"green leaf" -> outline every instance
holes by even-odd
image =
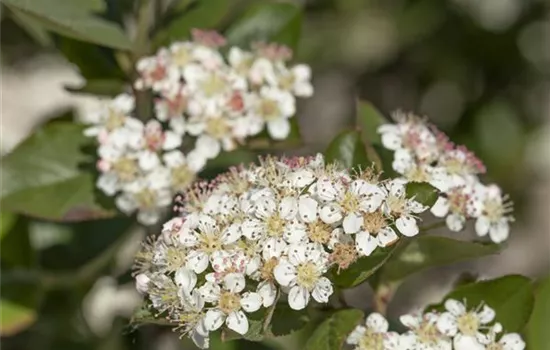
[[[88,80],[83,86],[77,87],[70,86],[66,86],[65,89],[70,92],[82,94],[88,94],[113,97],[124,92],[127,86],[125,82],[118,80],[98,79],[96,80]]]
[[[537,285],[535,293],[535,302],[533,310],[526,332],[526,342],[528,346],[528,349],[537,350],[550,350],[550,332],[548,332],[548,322],[550,319],[550,277],[546,277]]]
[[[122,80],[126,77],[124,73],[119,67],[111,50],[89,43],[87,43],[64,37],[56,37],[55,44],[56,48],[61,52],[66,59],[77,67],[81,75],[88,80]]]
[[[243,339],[254,342],[258,342],[263,340],[264,336],[263,329],[264,319],[266,315],[266,311],[265,309],[247,315],[248,320],[249,324],[249,329],[247,333],[243,335],[237,333],[229,329],[225,328],[222,331],[222,339],[224,342],[227,341],[239,339]]]
[[[154,41],[159,46],[166,45],[173,41],[177,41],[184,40],[189,38],[191,29],[197,28],[202,29],[216,29],[228,12],[231,1],[225,0],[200,0],[195,3],[181,16],[175,19],[164,29],[159,32]]]
[[[334,313],[319,325],[308,340],[305,346],[305,350],[337,350],[341,348],[345,340],[350,333],[359,323],[363,319],[363,314],[360,310],[354,309],[349,309],[345,310],[341,310]]]
[[[33,249],[30,242],[29,231],[29,219],[19,216],[13,218],[13,221],[8,229],[1,234],[3,235],[0,247],[0,257],[2,264],[2,268],[7,270],[12,267],[23,268],[28,268],[34,266],[37,260],[35,251]]]
[[[471,259],[498,253],[500,248],[497,244],[487,244],[455,240],[450,238],[434,236],[422,236],[414,239],[396,251],[390,259],[385,264],[381,270],[381,279],[388,281],[399,280],[409,275],[420,271],[430,267],[438,266]]]
[[[370,162],[367,156],[365,146],[361,140],[360,132],[356,131],[344,131],[333,139],[325,152],[325,158],[328,163],[334,162],[338,162],[347,169],[358,166],[365,167],[370,166]]]
[[[517,332],[521,331],[529,319],[533,307],[534,301],[533,290],[531,282],[528,278],[520,275],[509,275],[499,278],[465,285],[457,288],[446,296],[444,300],[451,298],[461,301],[466,300],[469,308],[474,308],[482,303],[486,304],[496,311],[496,321],[500,322],[506,332]],[[437,309],[442,310],[443,303],[434,307]]]
[[[420,203],[426,206],[431,207],[437,200],[439,195],[439,191],[431,185],[427,183],[421,182],[411,182],[406,185],[406,194],[408,198],[413,198]]]
[[[294,332],[303,328],[307,324],[309,320],[308,315],[304,312],[291,309],[287,303],[279,303],[276,307],[271,320],[271,325],[270,329],[272,334],[275,336],[282,336],[290,334]]]
[[[379,145],[381,144],[381,137],[377,130],[380,125],[388,123],[387,119],[369,102],[363,101],[357,101],[357,123],[361,130],[363,137],[371,143]]]
[[[36,310],[33,308],[18,304],[9,300],[0,299],[0,335],[4,337],[14,335],[32,325],[36,319],[37,315]]]
[[[7,212],[0,212],[0,241],[4,238],[11,229],[15,223],[17,218],[14,214]]]
[[[1,196],[0,203],[5,210],[21,213],[36,217],[61,221],[80,221],[114,216],[116,211],[104,208],[98,204],[93,173],[93,157],[84,153],[83,148],[92,146],[92,141],[83,135],[84,127],[71,122],[54,122],[46,125],[32,135],[22,143],[13,151],[2,159],[3,165],[0,172],[5,184],[1,189]]]
[[[45,28],[65,36],[71,37],[80,40],[94,43],[100,45],[120,49],[127,50],[131,48],[131,42],[119,26],[114,23],[104,20],[91,14],[90,11],[95,11],[102,8],[98,7],[99,1],[48,0],[2,0],[2,3],[12,10],[20,11],[28,16]]]
[[[289,3],[271,3],[267,2],[254,5],[239,19],[231,25],[225,33],[229,44],[247,48],[255,41],[274,42],[285,45],[294,50],[297,46],[301,29],[302,14],[300,8]]]
[[[39,21],[21,11],[20,11],[15,8],[11,9],[13,20],[20,26],[38,43],[43,46],[48,46],[52,44],[52,39],[47,31],[41,26]]]
[[[377,270],[381,268],[392,255],[401,243],[399,242],[391,247],[382,249],[382,248],[377,249],[369,256],[360,258],[346,269],[342,270],[338,273],[334,271],[332,279],[336,285],[342,288],[350,288],[359,285],[374,274]]]

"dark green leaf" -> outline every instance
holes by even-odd
[[[285,303],[279,303],[275,309],[271,321],[271,333],[275,336],[283,336],[294,332],[303,328],[309,321],[308,316],[305,312],[291,309],[289,305]]]
[[[388,122],[381,112],[378,111],[371,103],[364,101],[357,101],[357,123],[361,130],[363,137],[371,143],[381,145],[381,139],[380,134],[376,131],[380,125],[388,123]]]
[[[11,9],[22,12],[45,28],[65,36],[71,37],[80,40],[118,49],[131,49],[131,43],[121,28],[117,25],[93,15],[90,11],[100,9],[97,1],[90,1],[78,2],[70,0],[2,0],[3,3]]]
[[[17,216],[12,213],[6,212],[0,212],[0,241],[4,238],[11,229],[15,223],[16,222]]]
[[[462,286],[457,288],[446,296],[444,300],[451,298],[461,301],[466,300],[469,308],[474,308],[482,303],[486,304],[496,311],[496,320],[502,324],[506,332],[516,332],[521,331],[529,319],[534,303],[533,288],[530,280],[526,277],[518,275],[509,275],[493,280],[483,281]],[[434,307],[439,310],[443,309],[441,304]]]
[[[83,152],[83,148],[91,145],[92,141],[83,135],[83,127],[72,122],[53,122],[43,127],[18,146],[15,150],[2,159],[3,164],[0,174],[4,181],[1,191],[1,205],[5,210],[22,213],[32,216],[62,221],[79,221],[113,216],[117,211],[105,209],[97,203],[94,177],[92,173],[93,169],[93,158]]]
[[[3,233],[3,238],[0,247],[0,257],[2,264],[3,269],[18,267],[16,268],[28,268],[34,266],[37,260],[35,252],[31,246],[29,234],[29,220],[21,216],[17,216],[12,219],[13,221],[5,233]]]
[[[406,193],[408,198],[413,198],[417,201],[426,206],[430,207],[436,202],[439,195],[439,191],[428,183],[412,182],[406,185]]]
[[[68,91],[75,93],[89,94],[103,96],[108,96],[113,97],[121,93],[125,92],[127,85],[125,82],[118,80],[101,80],[88,80],[83,86],[79,87],[66,86],[65,89]]]
[[[228,12],[231,1],[225,0],[201,0],[196,2],[193,6],[181,16],[175,19],[164,29],[160,31],[154,41],[159,46],[168,44],[173,41],[178,41],[190,38],[190,31],[195,28],[202,29],[214,29],[217,27]]]
[[[399,241],[397,244],[389,248],[381,249],[377,249],[369,256],[360,258],[346,269],[340,271],[339,273],[335,272],[332,279],[337,286],[344,288],[350,288],[359,285],[381,268],[392,255],[399,245]]]
[[[360,310],[352,309],[345,310],[341,310],[334,313],[318,326],[306,343],[305,348],[307,350],[337,350],[341,348],[345,340],[350,333],[359,323],[363,319],[363,314]]]
[[[55,43],[58,50],[63,54],[66,59],[77,67],[81,75],[88,80],[112,80],[110,79],[120,80],[124,79],[125,75],[118,65],[112,52],[110,49],[99,47],[96,45],[79,41],[65,37],[56,37]]]
[[[548,323],[550,319],[550,277],[546,277],[536,286],[535,297],[535,302],[533,310],[526,332],[526,342],[528,346],[528,349],[537,350],[550,350],[550,332],[548,332]]]
[[[370,165],[366,152],[365,146],[361,140],[360,132],[356,131],[344,131],[333,139],[325,152],[325,158],[327,162],[338,162],[347,169],[358,166],[362,167],[366,167]]]
[[[381,271],[382,279],[388,281],[398,280],[412,274],[430,267],[438,266],[471,259],[498,253],[500,247],[495,244],[487,244],[455,240],[450,238],[434,236],[424,236],[415,238],[394,253],[392,257],[386,262]]]
[[[223,342],[238,339],[243,339],[254,342],[258,342],[263,340],[264,336],[263,329],[264,319],[266,315],[266,310],[264,309],[247,315],[248,320],[249,324],[249,330],[245,335],[241,335],[229,329],[225,328],[222,331],[222,338]]]
[[[302,15],[300,9],[296,6],[289,3],[271,3],[267,2],[257,4],[249,9],[244,15],[230,26],[226,33],[229,44],[246,48],[250,47],[250,43],[259,41],[268,42],[276,42],[287,46],[295,50],[300,36]]]

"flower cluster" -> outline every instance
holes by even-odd
[[[93,125],[84,132],[88,136],[97,138],[99,159],[97,167],[101,173],[96,186],[109,196],[116,196],[116,207],[128,214],[138,211],[137,220],[146,225],[157,223],[175,195],[187,189],[193,182],[208,160],[217,156],[221,150],[229,151],[234,149],[248,137],[258,134],[265,126],[273,139],[285,139],[290,131],[289,119],[295,114],[296,97],[309,97],[314,92],[310,82],[311,71],[307,65],[286,66],[291,55],[288,49],[277,45],[256,45],[252,53],[235,47],[230,48],[226,60],[218,48],[226,42],[218,33],[194,30],[194,41],[173,43],[169,48],[162,48],[156,55],[139,60],[136,68],[140,75],[135,84],[136,89],[151,89],[155,95],[154,106],[154,118],[144,122],[135,117],[135,99],[133,95],[123,94],[103,104],[101,108],[87,116],[86,122]]]
[[[197,138],[196,146],[208,159],[217,156],[221,150],[229,151],[234,149],[248,137],[259,134],[267,125],[268,134],[274,139],[286,139],[291,129],[289,119],[294,116],[296,109],[296,97],[310,97],[313,93],[310,67],[304,64],[288,67],[287,62],[293,54],[288,48],[275,44],[255,44],[253,51],[245,51],[237,47],[230,47],[225,58],[219,48],[226,45],[226,40],[217,33],[195,30],[193,30],[194,42],[175,42],[168,48],[162,48],[154,56],[143,58],[136,64],[140,77],[135,84],[136,89],[151,88],[156,94],[155,105],[156,115],[159,120],[167,123],[181,135],[188,135]]]
[[[467,219],[475,219],[475,230],[479,236],[489,235],[490,239],[497,243],[505,241],[509,234],[509,223],[514,220],[511,215],[512,209],[512,204],[496,184],[484,185],[478,177],[486,171],[482,162],[470,151],[466,147],[452,143],[445,134],[419,117],[398,112],[395,116],[396,124],[385,124],[379,127],[378,131],[381,135],[382,143],[385,148],[394,151],[392,168],[410,182],[428,182],[443,193],[431,209],[432,214],[438,217],[445,217],[448,228],[452,231],[459,231],[463,229]]]
[[[332,282],[327,278],[327,271],[345,269],[359,257],[371,255],[375,249],[393,244],[402,236],[415,236],[419,231],[416,214],[428,209],[405,194],[405,180],[380,181],[372,171],[362,171],[351,174],[336,165],[325,165],[323,157],[319,155],[312,158],[268,158],[261,160],[260,164],[231,170],[210,182],[198,183],[181,197],[180,215],[166,223],[157,241],[148,241],[137,257],[135,266],[137,288],[148,297],[153,308],[179,327],[200,346],[206,346],[209,332],[220,328],[224,324],[230,329],[241,334],[247,333],[249,326],[246,313],[269,307],[279,298],[286,300],[291,308],[297,310],[304,309],[312,299],[319,303],[326,303],[333,292]]]
[[[526,346],[520,335],[516,333],[502,334],[503,328],[499,322],[493,322],[495,318],[495,311],[485,304],[473,309],[467,309],[466,304],[449,298],[445,303],[445,311],[441,313],[435,312],[418,313],[413,315],[404,315],[400,317],[400,322],[410,330],[401,334],[390,331],[388,322],[381,314],[373,313],[368,316],[364,325],[357,326],[347,338],[347,343],[354,346],[356,350],[491,350],[523,350]]]

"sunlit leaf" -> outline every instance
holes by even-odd
[[[526,332],[526,341],[529,349],[538,350],[550,350],[550,332],[548,332],[548,323],[550,319],[550,277],[547,277],[539,282],[536,287],[535,294],[535,302],[533,310]]]
[[[439,191],[428,183],[410,182],[412,183],[407,183],[406,188],[406,194],[408,198],[414,198],[418,202],[426,206],[430,207],[436,202],[439,195]]]
[[[357,122],[362,134],[365,139],[369,141],[373,144],[381,144],[381,137],[377,130],[380,125],[388,123],[388,122],[381,112],[378,111],[371,103],[364,101],[357,101]]]

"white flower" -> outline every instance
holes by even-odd
[[[194,290],[191,294],[183,294],[180,301],[183,308],[183,315],[178,315],[178,318],[187,320],[187,323],[183,327],[183,333],[188,335],[192,339],[196,346],[202,349],[205,349],[209,347],[209,332],[206,326],[205,319],[206,319],[204,310],[205,302],[198,290]]]
[[[484,349],[493,350],[525,350],[526,345],[520,335],[516,333],[511,333],[505,334],[499,337],[500,338],[497,342],[497,335],[502,332],[502,325],[497,322],[492,326],[487,334],[480,337],[479,340],[485,347]]]
[[[322,276],[327,269],[327,259],[324,252],[312,244],[296,244],[289,247],[289,251],[288,258],[282,258],[274,270],[274,274],[275,278],[280,285],[290,288],[288,298],[289,305],[292,309],[301,310],[307,306],[311,294],[315,300],[322,303],[326,303],[333,291],[332,284],[328,278]]]
[[[446,224],[449,229],[456,232],[462,230],[464,227],[467,217],[469,217],[470,208],[472,201],[472,188],[468,186],[460,186],[452,189],[447,192],[445,197],[440,196],[430,210],[433,215],[437,217],[446,217]]]
[[[439,331],[448,336],[453,337],[454,347],[460,350],[477,347],[482,348],[477,339],[483,334],[479,330],[492,321],[495,316],[495,312],[485,304],[479,312],[475,311],[467,311],[466,306],[458,301],[449,298],[445,303],[446,312],[442,313],[437,321],[437,327]]]
[[[215,307],[207,311],[204,322],[208,331],[213,331],[221,327],[225,321],[228,328],[240,334],[248,333],[249,323],[245,313],[242,311],[251,312],[257,311],[261,307],[262,299],[258,293],[252,292],[248,292],[240,294],[245,287],[244,276],[240,274],[228,274],[224,279],[221,289],[218,285],[207,282],[210,286],[205,289],[205,300],[215,303]]]
[[[511,204],[502,196],[500,188],[495,185],[484,186],[480,184],[477,188],[478,193],[480,193],[480,198],[473,204],[479,206],[479,215],[477,218],[475,225],[476,233],[480,236],[485,236],[488,234],[493,242],[500,243],[506,240],[509,234],[509,222],[513,220],[509,215],[511,208]]]
[[[414,214],[418,214],[426,210],[428,208],[413,199],[406,198],[405,186],[406,182],[399,179],[396,179],[389,182],[386,187],[388,192],[387,198],[384,203],[383,209],[386,215],[391,215],[397,218],[395,224],[398,230],[404,235],[410,237],[417,235],[419,231],[418,225],[416,220]]]
[[[102,101],[101,107],[97,110],[85,116],[83,122],[94,125],[94,126],[88,128],[83,132],[87,136],[106,137],[104,135],[124,126],[135,106],[135,100],[133,96],[128,94],[120,94],[112,100],[106,101]]]
[[[294,115],[296,110],[295,103],[295,98],[288,92],[272,87],[265,86],[261,88],[257,97],[253,102],[253,115],[267,123],[267,129],[271,137],[278,140],[286,138],[290,132],[290,124],[288,119]]]
[[[224,228],[220,228],[216,221],[212,217],[205,215],[201,215],[198,223],[195,228],[190,224],[184,223],[180,237],[180,241],[185,246],[192,249],[189,253],[187,267],[191,269],[196,273],[202,273],[208,267],[210,259],[212,259],[218,254],[223,253],[224,247],[237,241],[241,236],[241,232],[236,224]]]
[[[425,313],[427,314],[406,315],[400,316],[400,322],[411,330],[401,335],[400,340],[400,345],[402,349],[413,350],[452,350],[452,345],[451,340],[446,336],[438,331],[436,324],[438,319],[438,315],[434,313]]]
[[[195,179],[198,172],[205,166],[206,160],[199,152],[192,151],[185,156],[182,152],[176,150],[164,154],[163,160],[170,172],[170,185],[174,190],[176,192],[181,192],[187,189]]]
[[[397,333],[388,331],[389,325],[386,319],[380,313],[371,313],[367,318],[365,322],[365,326],[361,325],[357,326],[348,337],[346,340],[347,344],[356,345],[355,349],[362,350],[382,349],[387,350],[400,350],[399,337]]]

